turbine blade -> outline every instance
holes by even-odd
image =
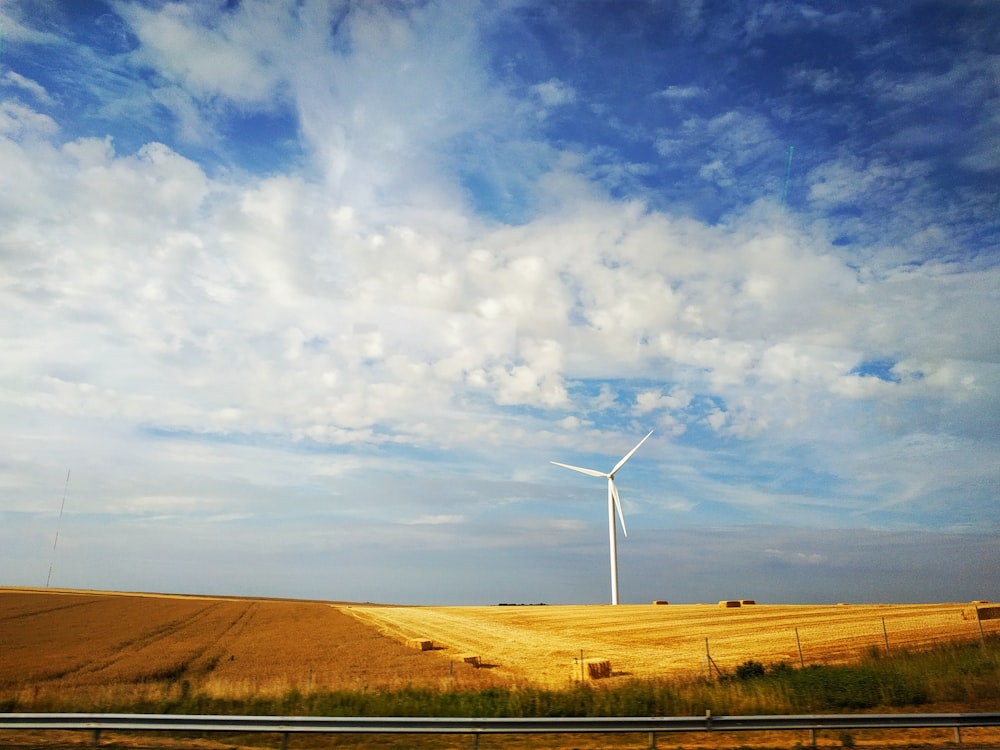
[[[609,474],[612,478],[631,457],[646,440],[652,435],[653,431],[651,430],[642,440],[622,458]]]
[[[618,491],[613,479],[609,479],[612,495],[614,502],[622,528],[624,536],[627,536],[627,531],[624,519]]]
[[[608,476],[606,473],[591,469],[583,468],[552,461],[549,462],[558,466],[576,471],[593,476],[607,478]]]

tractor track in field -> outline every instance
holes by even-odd
[[[96,690],[109,694],[145,694],[162,696],[186,682],[190,689],[220,696],[256,694],[279,695],[291,689],[367,690],[408,686],[438,686],[457,683],[481,687],[499,684],[501,678],[488,669],[478,670],[463,663],[457,665],[409,648],[342,612],[342,605],[328,602],[263,599],[153,596],[95,592],[81,593],[93,606],[53,606],[53,597],[68,595],[0,588],[0,612],[17,612],[17,618],[0,618],[0,701],[27,691],[31,696],[80,694]]]

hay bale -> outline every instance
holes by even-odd
[[[754,605],[756,604],[755,600],[751,599],[742,599],[741,598],[740,603],[741,606]]]
[[[666,600],[655,600],[651,603],[654,605],[667,605],[670,603]]]
[[[741,604],[740,600],[720,600],[717,605],[721,608],[740,608]]]
[[[1000,606],[982,607],[984,606],[975,606],[977,607],[965,608],[962,612],[962,618],[965,620],[981,620],[1000,619]]]
[[[611,678],[612,673],[610,660],[601,658],[591,658],[584,661],[586,676],[591,679]]]
[[[411,639],[407,641],[407,645],[412,648],[422,651],[428,651],[433,649],[433,641],[424,639]]]
[[[481,659],[479,655],[468,654],[464,654],[460,656],[460,657],[463,662],[469,664],[471,664],[478,669],[481,665]]]

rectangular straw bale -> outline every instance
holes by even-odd
[[[720,600],[717,605],[721,608],[740,608],[741,604],[740,600]]]
[[[419,639],[411,639],[407,641],[407,645],[412,648],[422,651],[433,650],[433,642],[430,640],[417,638]]]
[[[585,659],[586,673],[590,679],[595,679],[610,678],[612,673],[610,660],[598,658]]]
[[[471,664],[477,668],[481,666],[481,659],[479,655],[464,654],[460,657],[464,663]]]
[[[741,599],[740,602],[741,606],[751,605],[755,605],[756,604],[755,600],[751,599]]]
[[[655,600],[651,603],[654,605],[667,605],[670,603],[666,600]]]
[[[1000,619],[1000,606],[989,606],[991,607],[977,606],[963,609],[962,614],[963,619],[968,620],[981,620]]]

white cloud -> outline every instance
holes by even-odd
[[[0,134],[13,139],[21,139],[27,137],[48,137],[53,135],[59,130],[56,122],[49,116],[38,112],[31,108],[13,101],[2,101],[0,105]]]
[[[810,200],[825,206],[854,202],[862,199],[874,191],[917,178],[927,168],[918,164],[910,164],[894,166],[880,160],[867,163],[856,157],[848,157],[839,161],[825,163],[811,171],[807,178],[809,185],[808,195]]]
[[[794,84],[807,87],[819,94],[828,94],[837,90],[844,86],[844,82],[840,73],[835,69],[825,69],[797,67],[789,76]]]
[[[80,465],[80,512],[204,523],[282,517],[326,553],[339,544],[359,554],[343,528],[319,540],[326,521],[389,526],[398,538],[471,548],[485,541],[458,535],[485,526],[553,545],[589,532],[545,471],[549,458],[575,462],[573,451],[615,458],[653,427],[634,501],[650,523],[726,515],[771,524],[789,515],[817,524],[934,525],[955,504],[955,527],[992,514],[1000,383],[1000,276],[986,261],[929,261],[928,250],[958,240],[949,215],[913,224],[893,218],[893,239],[834,243],[852,224],[835,213],[871,201],[897,182],[914,186],[897,213],[920,213],[929,165],[876,155],[819,157],[805,177],[811,213],[797,214],[764,199],[709,222],[684,217],[636,197],[614,197],[591,178],[597,153],[560,153],[521,120],[539,109],[572,105],[582,95],[557,76],[515,96],[490,77],[475,7],[428,3],[394,12],[386,6],[247,2],[206,22],[209,6],[122,7],[140,46],[102,69],[134,76],[119,100],[102,88],[101,109],[161,130],[164,122],[145,119],[157,104],[170,110],[183,144],[218,145],[221,112],[286,109],[297,116],[305,161],[260,174],[202,165],[186,147],[147,139],[132,148],[11,99],[0,104],[0,215],[5,225],[0,251],[0,406],[5,416],[3,485],[17,488],[6,507],[39,514],[53,465]],[[784,147],[765,112],[728,107],[660,133],[663,153],[696,154],[709,190],[738,188],[754,161],[774,157],[779,175]],[[506,187],[530,186],[530,209],[515,226],[470,210],[469,173]],[[809,555],[807,543],[754,541],[779,562],[820,566],[833,559],[829,550]],[[835,91],[831,72],[803,67],[794,80],[814,90]],[[669,88],[657,95],[681,104],[713,93],[693,85]],[[600,173],[622,186],[642,168],[620,159]],[[44,88],[8,73],[6,84],[42,103]],[[789,25],[833,21],[792,14]],[[886,371],[862,376],[871,361]]]
[[[172,2],[154,11],[134,4],[121,4],[118,9],[142,44],[133,55],[134,61],[156,70],[158,74],[181,85],[183,89],[205,99],[221,95],[235,102],[265,106],[280,81],[281,71],[274,58],[280,58],[290,30],[288,9],[285,4],[253,1],[240,4],[235,12],[211,17],[196,6]]]
[[[530,90],[538,99],[544,107],[549,108],[561,106],[576,102],[576,92],[572,87],[557,79],[553,78],[541,83],[531,86]]]
[[[655,93],[656,97],[664,98],[670,100],[688,100],[703,97],[708,93],[701,87],[696,85],[680,86],[672,85]]]
[[[5,85],[15,87],[29,93],[36,102],[43,105],[51,105],[55,102],[44,87],[35,81],[28,78],[12,70],[8,70],[4,76],[3,81]]]

